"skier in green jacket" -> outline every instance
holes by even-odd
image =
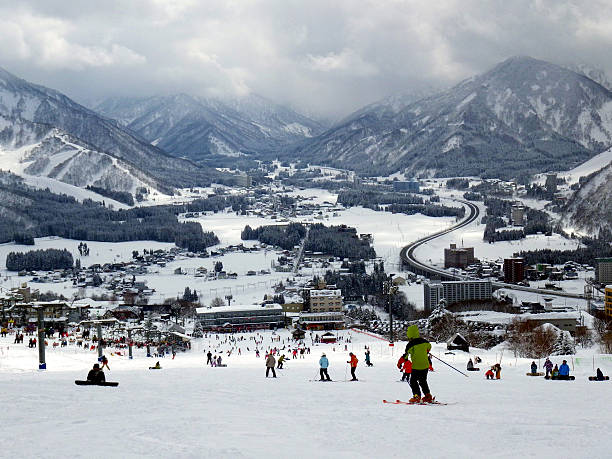
[[[412,403],[421,402],[432,402],[433,398],[430,392],[427,382],[427,376],[430,364],[428,358],[428,354],[431,349],[431,344],[426,340],[420,337],[419,331],[417,325],[412,325],[407,330],[407,337],[409,340],[405,350],[405,358],[412,360],[412,370],[410,384],[414,396],[409,400]],[[424,396],[421,401],[421,388]]]

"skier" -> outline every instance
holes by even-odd
[[[537,373],[537,365],[534,360],[533,362],[532,360],[531,369],[531,374],[534,375]]]
[[[206,363],[207,365],[210,364],[212,365],[212,353],[209,351],[208,350],[207,357],[207,361]]]
[[[373,366],[370,359],[370,351],[368,348],[365,352],[365,361],[367,366]]]
[[[404,356],[403,356],[398,360],[397,365],[398,369],[403,372],[402,376],[401,381],[405,381],[409,383],[412,369],[412,362]]]
[[[358,380],[355,374],[356,369],[358,361],[357,357],[351,352],[350,353],[349,352],[350,360],[346,362],[349,363],[351,368],[351,374],[352,378],[351,381],[358,381]]]
[[[276,360],[272,354],[271,352],[267,357],[266,362],[266,376],[267,378],[271,369],[273,377],[274,378],[276,378],[275,368]]]
[[[545,377],[549,377],[553,369],[553,365],[549,358],[547,358],[544,364],[544,367],[546,371]]]
[[[558,371],[558,378],[560,379],[569,380],[569,377],[570,369],[568,365],[566,360],[563,360],[563,361]]]
[[[278,360],[277,369],[283,369],[283,365],[285,358],[284,354],[280,356]]]
[[[320,381],[331,381],[328,371],[329,362],[327,358],[325,353],[323,353],[319,361],[320,369]]]
[[[427,383],[427,375],[429,370],[430,364],[428,353],[431,349],[431,344],[426,340],[420,337],[419,331],[417,325],[413,325],[407,328],[407,337],[409,340],[405,350],[405,359],[411,358],[412,364],[412,369],[410,381],[411,388],[413,392],[413,396],[409,401],[413,403],[421,401],[421,388],[424,394],[422,401],[427,402],[434,401]]]
[[[97,384],[104,382],[105,382],[105,377],[104,373],[100,367],[97,363],[92,366],[94,367],[89,371],[89,372],[87,376],[87,381],[91,381],[92,383]]]
[[[110,372],[110,369],[108,365],[108,360],[105,355],[102,355],[101,359],[102,365],[102,370],[106,365],[106,367]]]

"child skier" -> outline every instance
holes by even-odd
[[[370,359],[370,351],[368,348],[365,352],[365,361],[367,366],[373,366]]]
[[[410,377],[412,369],[412,362],[404,356],[401,356],[397,363],[397,366],[400,371],[402,371],[402,376],[401,381],[405,381],[409,383],[410,381]]]
[[[425,339],[420,337],[419,331],[417,325],[413,325],[407,328],[407,337],[409,340],[405,350],[405,359],[411,358],[412,364],[412,369],[410,381],[411,388],[413,392],[413,396],[409,401],[413,403],[421,401],[421,388],[424,394],[423,402],[429,402],[433,401],[427,381],[427,376],[430,365],[428,353],[431,349],[431,344]]]

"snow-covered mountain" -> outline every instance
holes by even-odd
[[[105,118],[73,101],[57,91],[30,83],[0,69],[0,150],[5,164],[11,163],[16,171],[58,178],[69,183],[98,184],[117,189],[130,190],[142,183],[157,189],[169,191],[174,186],[189,186],[210,183],[211,178],[219,175],[214,171],[173,157],[144,141],[112,120]]]
[[[273,103],[257,95],[251,95],[234,99],[217,99],[178,94],[178,95],[143,98],[112,98],[95,105],[93,109],[121,123],[155,145],[174,155],[187,157],[196,161],[207,155],[216,154],[228,156],[239,156],[243,154],[275,152],[289,145],[318,134],[324,130],[322,125],[290,109]]]
[[[371,109],[361,110],[333,128],[303,145],[295,153],[316,163],[352,168],[364,173],[391,173],[399,170],[414,174],[437,174],[441,176],[477,176],[510,177],[549,170],[564,170],[574,167],[612,145],[612,93],[588,77],[553,64],[527,57],[514,57],[503,62],[484,74],[470,78],[447,90],[411,103],[397,110],[391,104],[375,104]]]
[[[137,187],[157,188],[156,180],[122,160],[91,148],[78,139],[72,137],[60,129],[23,120],[12,120],[0,115],[0,131],[3,135],[0,139],[0,159],[3,170],[8,170],[25,178],[38,177],[51,180],[36,182],[54,189],[53,183],[57,181],[80,188],[90,185],[116,191],[123,191],[135,194]]]
[[[584,165],[591,163],[594,167],[598,162],[601,168],[597,171],[587,175],[591,168],[586,167],[576,169],[585,180],[569,201],[565,213],[566,219],[570,226],[591,234],[597,234],[604,228],[608,233],[612,227],[612,171],[611,150],[608,150]]]

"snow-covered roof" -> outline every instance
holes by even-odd
[[[240,305],[226,306],[210,308],[206,307],[196,308],[196,313],[199,314],[222,313],[233,312],[247,312],[259,310],[273,310],[282,311],[282,306],[276,303],[263,306],[259,305]]]
[[[341,296],[341,290],[339,289],[332,290],[330,289],[322,289],[320,290],[311,290],[310,292],[310,296],[313,297],[337,297]]]

